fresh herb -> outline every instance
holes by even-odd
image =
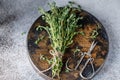
[[[38,38],[35,42],[36,46],[41,40],[43,40],[45,36],[42,36]]]
[[[97,26],[96,30],[102,29],[101,28],[102,25],[96,21],[96,26]]]
[[[41,25],[40,27],[39,25],[36,29],[36,31],[42,31]]]
[[[85,35],[84,31],[80,30],[77,32],[75,33],[78,34],[79,34],[83,36]],[[79,25],[80,28],[82,25]]]
[[[49,4],[51,9],[51,11],[50,12],[46,12],[42,9],[40,7],[39,10],[43,15],[43,20],[45,20],[45,22],[50,26],[40,26],[35,30],[39,30],[40,28],[46,30],[46,31],[48,34],[51,41],[51,45],[53,49],[54,50],[50,50],[50,54],[53,55],[53,59],[51,61],[52,64],[54,64],[52,68],[51,67],[52,71],[52,77],[58,76],[59,79],[59,75],[61,71],[62,65],[63,67],[62,58],[65,52],[66,48],[68,48],[73,42],[73,37],[80,32],[76,31],[78,30],[76,29],[81,27],[76,23],[80,20],[80,17],[77,17],[75,11],[76,10],[81,11],[80,6],[74,7],[74,8],[72,7],[73,3],[72,2],[64,7],[60,8],[58,6],[57,7],[55,2],[51,3],[53,4]]]
[[[74,54],[77,54],[75,53],[80,52],[80,50],[77,46],[75,50],[74,49]]]
[[[21,35],[27,34],[26,33],[26,32],[22,32]]]
[[[83,31],[79,33],[84,36],[86,34],[83,32]]]
[[[78,46],[74,49],[73,54],[74,52],[73,56],[74,54],[74,57],[81,51],[78,47]]]
[[[54,59],[49,59],[43,55],[40,55],[40,60],[42,60],[46,61],[50,64],[52,64],[53,60]]]
[[[46,57],[44,55],[40,55],[40,60],[46,60]]]
[[[93,30],[90,37],[93,39],[97,39],[95,38],[99,35],[98,34],[97,30]]]
[[[70,72],[70,70],[66,69],[65,70],[66,73]]]
[[[96,24],[96,29],[92,31],[90,38],[95,39],[96,39],[99,34],[98,31],[99,30],[101,29],[101,24],[100,24],[96,21],[95,20]]]

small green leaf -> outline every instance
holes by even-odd
[[[67,68],[65,71],[66,73],[70,72]]]
[[[86,34],[82,31],[78,32],[78,34],[80,34],[84,36]]]
[[[27,34],[26,33],[26,32],[22,32],[21,35]]]
[[[74,54],[81,51],[77,46],[75,50],[74,49]]]
[[[95,39],[98,35],[98,34],[97,30],[93,30],[90,37],[93,39]]]
[[[42,36],[38,38],[35,42],[36,46],[41,40],[43,40],[45,36]]]

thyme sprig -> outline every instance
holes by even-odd
[[[68,48],[73,42],[73,37],[77,34],[79,33],[76,29],[81,26],[77,24],[80,19],[83,19],[81,18],[76,16],[75,10],[81,11],[80,6],[76,7],[76,8],[72,6],[73,4],[74,3],[70,3],[64,7],[60,8],[58,6],[57,7],[55,2],[51,3],[53,4],[49,4],[49,5],[51,9],[51,11],[50,12],[46,12],[41,8],[39,8],[39,10],[43,15],[42,17],[49,26],[39,26],[38,25],[37,30],[42,29],[46,30],[46,31],[48,34],[51,41],[51,45],[53,49],[51,53],[49,54],[52,54],[54,59],[53,60],[52,64],[54,64],[56,65],[53,65],[52,70],[52,77],[58,76],[59,78],[59,73],[61,72],[62,64],[63,66],[62,60],[62,56],[64,55],[66,48]]]
[[[45,36],[42,36],[38,38],[35,42],[36,46],[41,40],[43,40]]]
[[[97,39],[96,38],[98,35],[98,31],[97,30],[93,30],[91,36],[89,36],[93,39]]]

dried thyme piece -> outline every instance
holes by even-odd
[[[68,48],[73,42],[73,38],[76,34],[81,33],[76,30],[76,29],[80,27],[77,23],[80,19],[80,18],[76,16],[75,10],[81,11],[80,6],[74,7],[73,9],[73,3],[71,3],[65,6],[66,7],[59,8],[59,7],[55,5],[57,4],[54,2],[51,4],[49,4],[51,9],[51,11],[49,12],[45,12],[43,9],[39,8],[39,10],[43,15],[43,20],[45,20],[45,22],[50,26],[40,26],[36,29],[39,30],[40,28],[45,30],[48,34],[51,41],[51,45],[53,49],[54,50],[50,50],[50,54],[54,57],[53,58],[51,61],[52,65],[53,64],[51,68],[48,69],[52,69],[52,77],[58,76],[59,79],[59,75],[61,71],[62,65],[63,67],[62,58],[65,52],[66,48]]]

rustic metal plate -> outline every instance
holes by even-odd
[[[107,34],[105,29],[101,23],[95,17],[89,13],[83,10],[81,11],[83,12],[76,12],[77,16],[82,16],[84,17],[83,20],[80,21],[80,24],[81,22],[83,26],[82,29],[85,33],[86,34],[85,36],[79,35],[75,36],[73,40],[74,40],[74,43],[66,50],[65,55],[63,58],[63,62],[64,64],[62,70],[62,72],[60,74],[61,80],[79,80],[83,79],[79,76],[79,72],[87,59],[87,56],[85,57],[83,61],[80,65],[78,69],[75,71],[70,72],[66,73],[65,70],[65,63],[70,56],[72,59],[73,64],[70,65],[70,67],[74,67],[75,65],[75,61],[77,61],[77,58],[75,58],[74,59],[72,50],[76,48],[74,47],[77,47],[83,51],[83,52],[87,52],[90,46],[90,43],[94,40],[87,38],[93,29],[99,24],[99,26],[102,28],[98,30],[99,34],[96,39],[97,43],[98,42],[95,48],[92,52],[92,56],[94,59],[93,66],[94,64],[95,70],[95,74],[101,69],[106,59],[108,52],[109,46],[109,42]],[[29,33],[28,32],[27,42],[29,54],[28,53],[30,61],[33,67],[40,75],[41,76],[45,78],[46,80],[51,79],[51,71],[48,71],[44,73],[39,72],[44,69],[46,69],[50,66],[45,62],[40,60],[40,55],[43,54],[49,57],[51,57],[50,53],[49,55],[49,50],[52,49],[50,41],[48,37],[48,35],[44,30],[42,31],[36,31],[36,29],[38,25],[42,25],[44,26],[47,24],[42,20],[41,15],[34,23],[31,27]],[[86,76],[90,75],[92,73],[90,65],[88,63],[88,65],[85,70],[84,69],[83,75]],[[43,40],[37,45],[36,46],[35,42],[39,36],[43,35],[45,36],[44,40]]]

